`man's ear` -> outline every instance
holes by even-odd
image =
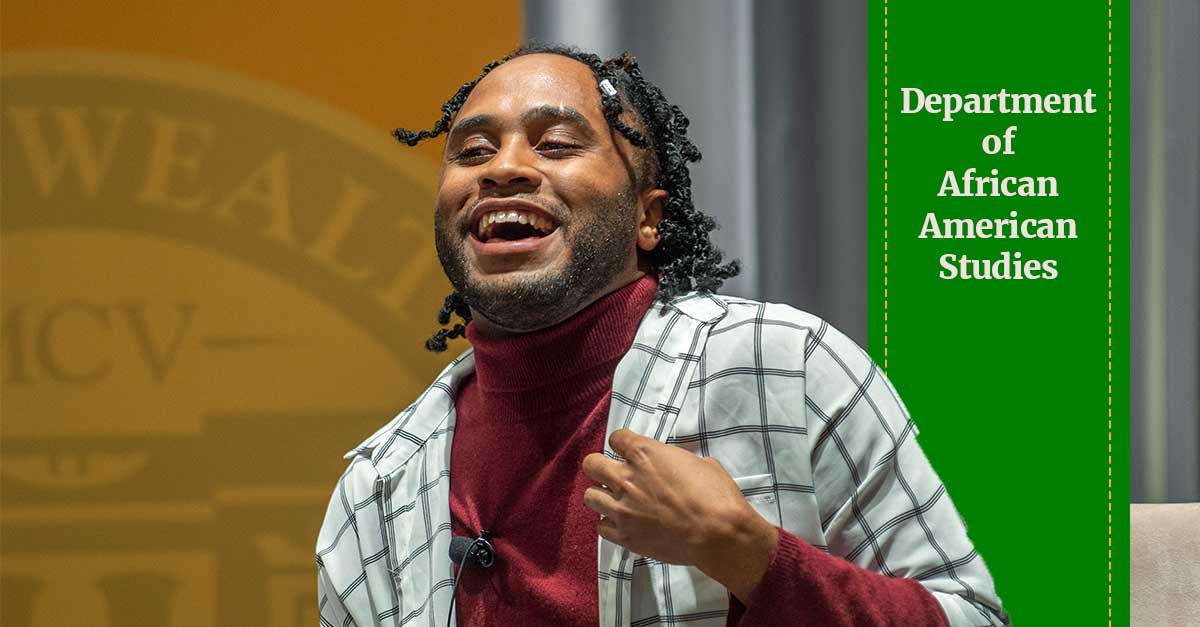
[[[658,225],[663,216],[663,206],[668,196],[668,192],[661,189],[650,189],[641,194],[639,205],[637,246],[641,251],[648,252],[657,247],[659,240]]]

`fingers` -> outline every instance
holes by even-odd
[[[582,470],[587,477],[598,483],[612,487],[619,486],[624,482],[623,463],[608,457],[600,453],[593,453],[586,456],[582,465]]]
[[[598,486],[591,486],[585,490],[584,497],[584,502],[587,507],[603,516],[610,517],[615,513],[618,506],[617,500],[612,493]]]
[[[609,443],[614,453],[633,463],[636,459],[638,450],[643,447],[651,443],[658,444],[656,440],[640,435],[628,429],[617,429],[609,436]]]
[[[628,533],[619,526],[618,522],[627,511],[621,507],[616,497],[610,492],[598,486],[591,486],[584,492],[584,502],[588,508],[600,514],[597,524],[598,535],[606,540],[628,547]]]
[[[598,535],[606,540],[620,545],[625,546],[628,539],[612,519],[602,517],[597,526]]]

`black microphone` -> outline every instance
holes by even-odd
[[[450,626],[454,608],[458,583],[469,562],[476,564],[484,568],[488,568],[495,564],[496,558],[495,550],[489,541],[493,537],[492,533],[481,529],[479,536],[474,539],[462,536],[452,536],[449,548],[449,556],[452,561],[459,566],[459,570],[453,581],[451,603],[447,615],[447,627]]]
[[[489,541],[492,536],[489,532],[482,531],[479,537],[474,539],[462,536],[452,536],[449,548],[449,558],[461,567],[465,567],[467,558],[473,563],[485,568],[491,567],[495,562],[495,550]]]

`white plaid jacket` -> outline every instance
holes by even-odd
[[[786,306],[713,295],[688,294],[667,304],[656,303],[645,315],[631,348],[619,363],[614,378],[608,432],[622,427],[721,461],[760,515],[813,545],[867,569],[892,576],[915,578],[931,591],[954,626],[1008,624],[985,565],[972,546],[957,511],[915,440],[917,430],[887,379],[854,342],[818,318]],[[455,423],[454,394],[474,368],[470,349],[450,364],[416,401],[347,456],[351,462],[334,491],[317,544],[319,614],[322,626],[414,625],[443,626],[452,595],[449,456]],[[727,590],[694,568],[656,562],[598,537],[599,626],[638,627],[661,625],[723,626],[728,604]]]

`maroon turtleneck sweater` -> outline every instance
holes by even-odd
[[[611,388],[616,366],[631,345],[643,315],[653,302],[659,284],[648,275],[604,297],[561,324],[535,333],[487,338],[470,324],[466,334],[475,351],[475,374],[462,383],[456,398],[456,426],[452,444],[450,504],[453,534],[474,538],[482,529],[496,534],[492,542],[500,558],[491,569],[468,568],[456,594],[459,627],[514,625],[598,625],[597,554],[597,515],[584,505],[583,493],[592,482],[580,471],[584,456],[603,450]],[[854,566],[819,550],[781,529],[779,546],[749,608],[731,596],[728,625],[946,625],[939,605],[917,581],[889,578]]]

